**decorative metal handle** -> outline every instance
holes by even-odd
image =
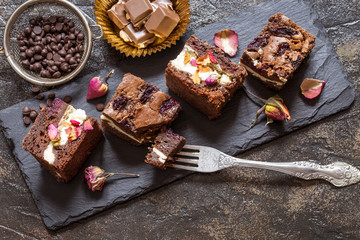
[[[104,34],[103,35],[103,30],[101,26],[98,24],[93,24],[95,25],[90,25],[89,24],[90,28],[97,27],[100,31],[100,35],[98,36],[94,36],[94,31],[93,33],[92,28],[91,31],[92,31],[93,39],[98,40],[96,39],[100,39],[102,38]]]
[[[335,162],[328,165],[321,165],[314,163],[306,161],[290,162],[268,162],[254,161],[242,159],[227,156],[223,158],[222,157],[223,161],[227,161],[227,163],[223,162],[222,165],[224,166],[237,165],[245,167],[249,167],[272,170],[280,172],[294,176],[303,179],[307,180],[318,179],[322,179],[327,181],[338,187],[342,187],[354,184],[360,181],[360,172],[357,168],[350,165],[344,162]]]

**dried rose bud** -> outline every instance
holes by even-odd
[[[85,121],[84,124],[84,130],[86,131],[93,130],[94,129],[91,124],[89,119]]]
[[[56,142],[60,140],[60,136],[59,131],[56,125],[57,124],[50,124],[48,127],[48,133],[49,137],[52,142]]]
[[[253,127],[261,113],[262,113],[264,110],[267,117],[267,121],[266,125],[273,122],[273,120],[282,121],[287,120],[291,120],[291,117],[287,108],[284,103],[283,99],[277,95],[274,96],[269,98],[270,99],[265,100],[255,95],[249,91],[247,89],[245,86],[242,87],[251,95],[255,97],[261,101],[265,104],[257,111],[255,120],[253,120],[251,127]]]
[[[217,81],[218,79],[216,76],[212,75],[210,75],[205,81],[206,84],[210,85],[214,85],[218,83]]]
[[[219,32],[215,34],[213,40],[216,46],[223,50],[226,53],[230,56],[233,57],[235,56],[237,51],[238,45],[238,35],[235,31],[227,29],[225,30],[219,31]]]
[[[114,72],[114,70],[111,70],[109,74],[103,79],[105,80],[101,80],[101,77],[99,76],[92,78],[89,83],[87,96],[87,100],[89,100],[103,96],[107,93],[108,89],[108,86],[107,81]]]
[[[197,64],[195,59],[191,59],[190,64],[193,66],[198,66],[198,64]]]
[[[106,172],[102,169],[96,166],[90,166],[85,169],[84,174],[89,189],[95,192],[96,190],[101,191],[105,182],[107,178],[116,175],[122,175],[126,176],[139,177],[139,175],[138,174],[120,173],[108,173]]]
[[[300,86],[302,94],[307,98],[310,99],[312,99],[318,96],[321,92],[325,84],[325,81],[323,81],[315,79],[305,78]]]
[[[265,113],[268,119],[268,121],[266,122],[271,123],[272,121],[273,120],[282,121],[287,120],[291,120],[291,118],[289,112],[287,108],[284,104],[283,99],[277,95],[270,98],[266,101],[265,108]]]

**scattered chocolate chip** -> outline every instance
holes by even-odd
[[[31,109],[27,106],[25,106],[22,110],[22,114],[25,115],[29,115],[31,111]]]
[[[48,107],[51,107],[53,100],[54,99],[47,99],[47,101],[46,102]]]
[[[96,108],[98,111],[102,111],[104,108],[104,104],[102,103],[98,103],[96,104]]]
[[[39,93],[36,97],[39,101],[40,100],[44,99],[44,97],[45,97],[43,93]]]
[[[40,88],[38,87],[32,87],[31,89],[31,93],[32,91],[35,95],[36,94],[40,92]]]
[[[35,120],[38,115],[38,114],[36,110],[31,110],[29,117],[33,120]]]
[[[56,95],[53,91],[52,93],[49,93],[48,96],[49,99],[54,99]]]
[[[70,96],[65,96],[64,98],[64,102],[69,103],[72,101],[72,97]]]
[[[23,121],[26,126],[27,126],[31,123],[31,119],[27,116],[25,116],[24,118],[23,116]]]
[[[47,106],[43,103],[40,103],[39,105],[39,109],[42,109],[46,107]]]

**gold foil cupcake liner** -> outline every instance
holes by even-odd
[[[175,44],[185,32],[189,22],[190,22],[190,5],[187,0],[171,0],[173,4],[173,9],[176,11],[180,18],[180,20],[178,24],[172,32],[165,40],[161,41],[156,41],[145,48],[139,48],[128,43],[123,40],[119,35],[119,33],[116,28],[112,21],[108,18],[107,10],[111,8],[119,0],[95,0],[95,4],[94,8],[97,21],[98,24],[102,26],[104,34],[104,38],[114,47],[122,53],[123,53],[127,56],[138,57],[150,55],[154,53],[159,52]]]

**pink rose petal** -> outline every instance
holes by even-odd
[[[237,51],[238,45],[238,35],[235,31],[227,29],[225,30],[219,31],[219,32],[215,34],[213,40],[216,46],[223,50],[226,53],[230,56],[233,57],[235,56]]]
[[[52,142],[56,142],[56,141],[60,140],[60,135],[57,127],[56,124],[50,124],[48,127],[48,133],[49,137]]]
[[[92,130],[94,129],[91,124],[89,119],[85,121],[84,124],[84,129],[85,131]]]
[[[198,64],[197,64],[195,59],[191,59],[190,64],[194,66],[198,66]]]
[[[218,63],[218,62],[210,51],[208,51],[207,54],[209,57],[211,62],[214,63]]]
[[[70,122],[73,126],[77,126],[76,127],[80,125],[80,122],[72,119],[71,118]]]
[[[315,79],[305,78],[300,86],[302,93],[306,98],[311,99],[312,99],[318,96],[321,92],[325,84],[325,81],[323,81]]]

